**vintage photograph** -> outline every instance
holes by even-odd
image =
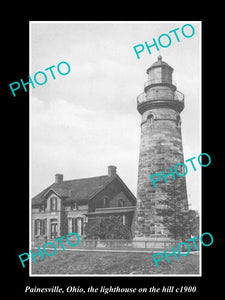
[[[201,87],[201,21],[195,21],[141,21],[81,21],[30,21],[30,56],[29,84],[22,83],[24,90],[29,88],[30,94],[30,257],[29,276],[201,276],[201,250],[204,246],[201,227],[202,207],[201,182],[201,169],[208,166],[211,161],[209,154],[203,153],[201,145],[202,134],[201,121],[202,110]]]

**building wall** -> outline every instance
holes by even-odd
[[[51,239],[51,221],[56,218],[58,226],[58,234],[56,238],[59,237],[64,236],[70,232],[72,232],[72,228],[74,228],[74,222],[77,222],[76,225],[77,230],[79,230],[79,235],[81,235],[81,231],[84,235],[84,227],[88,220],[87,214],[89,210],[89,205],[84,202],[78,203],[74,206],[73,203],[68,204],[64,204],[62,200],[52,192],[53,193],[49,194],[46,202],[45,210],[37,208],[32,208],[32,240],[39,239],[44,239],[48,240]],[[109,200],[110,207],[118,207],[118,201],[123,199],[123,206],[130,206],[132,205],[128,197],[121,191],[116,193],[114,188],[114,192],[109,191],[105,191],[100,193],[99,197],[95,198],[95,203],[98,203],[98,208],[103,208],[103,199],[107,197]],[[44,235],[40,235],[40,233],[35,235],[35,220],[42,220],[46,219],[46,231]],[[52,197],[56,197],[57,201],[57,211],[51,211],[50,200]],[[132,213],[128,213],[121,217],[127,222],[125,223],[131,224]],[[83,227],[82,231],[80,228],[81,224]]]
[[[123,192],[121,192],[117,194],[110,202],[110,207],[118,207],[118,204],[120,199],[124,201],[124,205],[125,207],[127,206],[131,206],[131,202],[130,201]]]
[[[109,207],[118,207],[118,201],[119,199],[124,200],[124,206],[133,206],[133,205],[130,200],[125,194],[126,193],[122,192],[120,187],[116,184],[112,184],[111,186],[107,188],[103,191],[99,193],[96,197],[89,202],[89,212],[94,212],[96,208],[101,208],[105,207],[104,204],[104,199],[108,199],[109,203]]]
[[[39,211],[41,210],[38,208],[33,208],[32,211],[32,232],[31,237],[32,235],[32,239],[37,238],[41,235],[39,234],[35,235],[35,220],[39,219],[42,220],[47,219],[47,224],[46,229],[47,227],[46,233],[44,236],[48,239],[52,238],[51,237],[51,221],[55,219],[56,221],[57,219],[58,233],[58,237],[62,236],[61,235],[61,225],[62,221],[61,218],[61,214],[62,206],[60,197],[59,197],[53,193],[51,193],[48,197],[47,199],[45,211],[43,210]],[[57,201],[57,210],[55,211],[51,211],[50,206],[50,200],[52,197],[56,197]]]
[[[170,173],[169,166],[173,169],[176,164],[183,162],[183,154],[181,130],[180,122],[176,122],[179,115],[175,110],[167,108],[157,108],[144,112],[142,116],[141,136],[139,160],[138,180],[137,201],[137,207],[135,221],[135,236],[151,236],[152,227],[154,223],[158,222],[160,218],[156,215],[156,209],[159,201],[167,198],[169,192],[179,191],[183,201],[187,204],[186,184],[185,177],[176,177],[175,182],[172,176],[167,177],[169,184],[166,184],[161,174],[161,180],[156,183],[156,189],[150,180],[149,176],[155,173],[161,173],[162,170],[166,174]],[[150,114],[154,114],[154,121],[147,120]]]
[[[88,212],[88,205],[78,205],[77,204],[76,209],[71,209],[71,205],[65,207],[66,214],[65,214],[67,225],[67,232],[69,233],[74,231],[73,224],[73,222],[76,222],[76,234],[77,232],[79,236],[84,235],[84,229],[85,225],[88,220],[88,219],[85,214]]]

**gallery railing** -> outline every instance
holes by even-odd
[[[157,100],[167,100],[171,101],[172,100],[180,102],[183,104],[184,104],[184,94],[178,91],[175,91],[173,94],[173,95],[172,99],[168,99],[167,95],[158,97],[158,96],[147,97],[146,93],[144,92],[137,96],[137,103],[138,105],[148,101]]]

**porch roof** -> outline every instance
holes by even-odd
[[[102,208],[98,208],[93,212],[85,213],[86,216],[103,215],[106,214],[121,213],[134,212],[134,211],[136,207],[134,206],[131,206],[127,207],[118,207]]]

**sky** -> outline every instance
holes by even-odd
[[[159,52],[154,46],[150,55],[146,48],[138,59],[133,49],[135,45],[146,43],[150,44],[162,34],[167,34],[175,28],[180,28],[177,32],[181,42],[176,41],[175,35],[171,35],[171,45],[164,48],[160,46],[160,54],[163,60],[174,68],[173,79],[177,85],[177,89],[185,95],[185,108],[181,114],[184,160],[188,159],[201,153],[201,30],[199,22],[100,22],[32,22],[30,24],[30,76],[51,66],[55,65],[54,72],[56,79],[52,78],[49,71],[45,71],[48,78],[44,85],[35,85],[35,88],[30,87],[30,184],[32,197],[54,182],[54,174],[59,173],[63,174],[65,180],[107,175],[107,165],[115,165],[119,175],[133,193],[137,195],[137,183],[141,117],[136,108],[136,97],[143,92],[144,84],[148,79],[146,71],[157,59]],[[196,161],[196,172],[191,168],[186,176],[188,197],[190,208],[201,210],[201,168]],[[71,68],[70,74],[64,76],[59,74],[56,67],[62,61],[68,62]],[[186,24],[192,24],[195,29],[194,35],[188,39],[181,34],[181,28]],[[186,27],[186,35],[190,34],[190,28]],[[161,41],[166,45],[167,39],[163,37]]]

